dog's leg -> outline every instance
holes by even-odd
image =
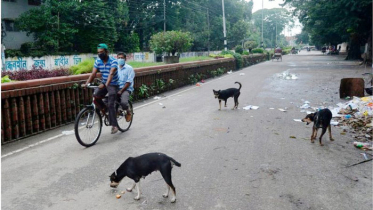
[[[171,189],[173,194],[173,197],[171,199],[171,203],[174,203],[176,200],[176,190],[172,182],[171,172],[172,168],[171,163],[168,164],[164,166],[160,169],[161,174],[167,184]]]
[[[331,125],[329,125],[328,128],[330,139],[330,141],[334,141],[333,137],[332,139],[331,129]]]
[[[141,192],[140,187],[140,182],[139,180],[136,184],[137,188],[137,192],[138,192],[137,196],[133,199],[138,200],[140,199]]]
[[[170,189],[170,187],[167,183],[167,190],[165,194],[163,194],[163,197],[166,198],[168,197]]]
[[[323,146],[322,142],[322,138],[326,131],[326,128],[323,127],[322,130],[322,132],[319,139],[320,146]]]
[[[227,107],[227,100],[225,100],[225,107]]]
[[[312,127],[313,131],[312,132],[311,139],[311,143],[314,143],[314,139],[317,137],[315,137],[317,134],[317,129],[314,127]]]
[[[133,192],[131,191],[135,188],[136,184],[135,182],[132,186],[132,187],[125,189],[129,192]]]
[[[219,100],[219,110],[221,110],[221,100]]]

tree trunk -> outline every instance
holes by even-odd
[[[372,55],[373,57],[372,50],[372,28],[371,28],[367,42],[368,44],[368,50],[367,61],[366,61],[368,65],[372,65]]]
[[[346,58],[346,60],[355,60],[359,59],[360,61],[361,57],[360,46],[361,42],[359,34],[353,33],[350,38],[350,43],[348,44],[350,48],[349,49],[348,54]]]

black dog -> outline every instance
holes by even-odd
[[[139,201],[141,192],[140,191],[140,178],[144,178],[151,173],[159,170],[167,185],[167,192],[162,197],[168,197],[170,188],[172,189],[173,195],[171,202],[176,202],[176,191],[171,179],[171,171],[174,164],[179,167],[182,165],[172,158],[164,154],[160,153],[150,153],[135,157],[130,157],[126,160],[120,166],[115,172],[111,174],[110,179],[111,182],[110,187],[116,188],[119,184],[122,179],[127,176],[135,181],[135,182],[131,188],[127,188],[127,192],[131,192],[136,185],[138,194],[134,199]]]
[[[319,140],[320,146],[323,146],[322,142],[322,138],[325,133],[327,128],[328,128],[330,139],[331,141],[335,141],[334,140],[332,137],[331,131],[331,127],[330,123],[332,118],[332,114],[330,110],[328,109],[324,109],[317,112],[309,114],[303,119],[302,118],[302,122],[307,122],[307,125],[312,122],[314,122],[314,124],[312,128],[311,142],[314,143],[314,139],[316,139],[318,130],[320,128],[322,128],[322,132],[320,137]]]
[[[233,97],[234,98],[234,102],[235,104],[232,110],[236,108],[237,109],[239,103],[238,102],[238,98],[240,94],[240,90],[242,86],[240,82],[234,82],[238,84],[239,84],[239,88],[231,88],[224,90],[219,90],[217,91],[213,90],[213,92],[215,96],[215,98],[218,98],[219,100],[219,110],[221,110],[221,100],[224,100],[225,102],[225,107],[227,107],[226,102],[227,104],[227,100],[229,97]]]

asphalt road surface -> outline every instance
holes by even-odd
[[[326,134],[323,139],[325,146],[321,147],[317,142],[310,144],[311,126],[292,119],[300,119],[307,114],[299,112],[304,100],[308,100],[311,106],[334,106],[343,100],[339,99],[340,78],[359,77],[372,69],[359,66],[357,62],[344,61],[342,56],[324,56],[319,52],[302,52],[300,54],[284,56],[282,62],[270,61],[249,67],[239,71],[206,81],[201,87],[191,86],[165,93],[160,100],[149,99],[135,104],[135,113],[133,125],[128,132],[111,135],[109,127],[104,127],[101,137],[95,146],[86,149],[77,143],[74,135],[61,135],[62,131],[71,131],[73,126],[69,125],[14,143],[2,146],[1,199],[3,209],[11,210],[72,209],[111,209],[175,209],[184,210],[231,209],[274,210],[305,209],[372,210],[372,162],[346,168],[346,166],[362,161],[361,151],[353,147],[351,134],[341,135],[342,129],[332,127],[332,133],[335,141],[331,142]],[[122,198],[117,199],[116,195],[132,184],[132,180],[125,178],[116,190],[109,187],[109,176],[127,157],[140,155],[149,152],[162,152],[176,159],[182,166],[173,168],[172,174],[177,193],[177,203],[170,203],[170,198],[163,198],[162,194],[166,191],[166,186],[159,172],[153,173],[141,181],[142,195],[139,201],[134,200],[136,192],[122,194]],[[238,110],[230,110],[234,106],[232,97],[228,101],[228,107],[218,111],[219,105],[213,94],[213,90],[237,87],[236,81],[242,82],[242,86]],[[295,75],[298,79],[285,80],[277,75],[286,71]],[[258,110],[243,110],[248,105],[260,106]],[[279,108],[287,110],[282,112]]]

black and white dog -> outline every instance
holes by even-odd
[[[137,185],[137,195],[134,199],[139,201],[141,192],[140,189],[140,178],[144,178],[151,173],[159,170],[167,185],[167,192],[162,197],[168,197],[170,189],[170,187],[173,193],[173,197],[171,200],[172,203],[176,201],[176,191],[171,179],[171,171],[174,164],[179,167],[182,165],[172,158],[164,154],[160,153],[149,153],[136,157],[130,157],[124,161],[117,170],[110,175],[110,187],[116,188],[119,184],[122,179],[126,176],[130,178],[135,182],[132,187],[126,189],[130,193]]]

